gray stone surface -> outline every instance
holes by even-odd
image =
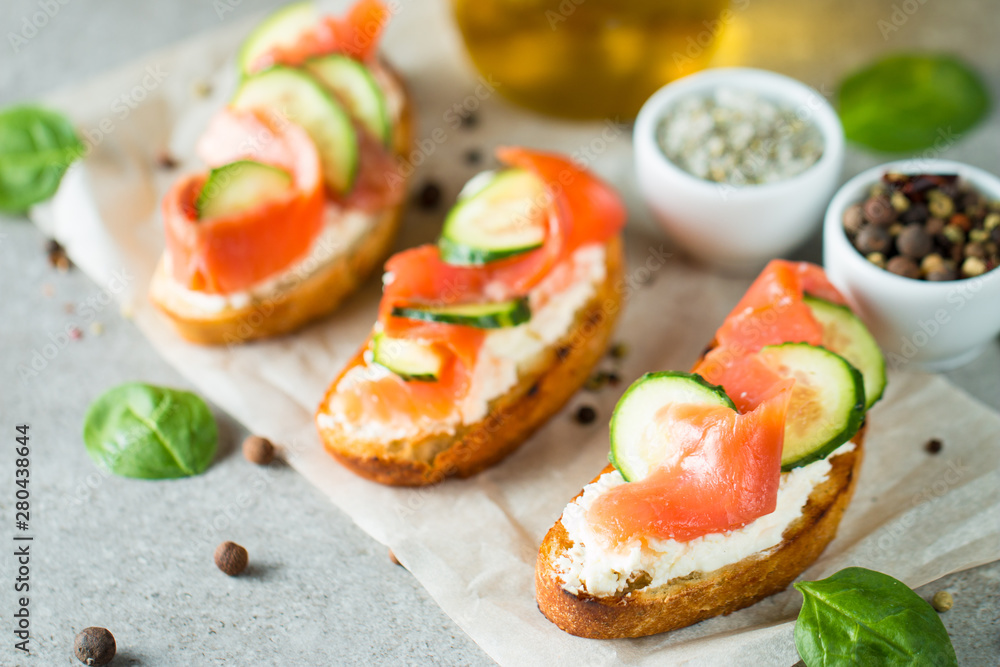
[[[225,415],[217,412],[223,444],[217,461],[204,476],[175,482],[145,482],[100,475],[87,457],[79,435],[84,412],[95,395],[120,382],[139,379],[183,388],[187,383],[161,359],[114,305],[100,307],[101,290],[78,271],[60,274],[46,264],[43,235],[22,219],[0,217],[0,453],[0,539],[8,546],[13,535],[14,424],[31,424],[32,468],[31,656],[16,653],[10,632],[16,597],[11,588],[16,566],[5,545],[0,554],[0,664],[36,665],[77,664],[71,656],[73,635],[87,625],[105,625],[115,633],[120,651],[114,665],[310,664],[489,664],[489,658],[442,612],[406,570],[390,563],[383,547],[371,540],[290,469],[280,466],[257,468],[244,461],[237,448],[246,432]],[[221,23],[212,2],[189,0],[156,3],[119,0],[4,0],[0,7],[0,105],[28,99]],[[942,616],[963,665],[997,665],[1000,648],[1000,565],[994,563],[928,585],[918,591],[927,598],[942,588],[955,594],[955,607]],[[1000,410],[1000,346],[994,345],[977,363],[950,374],[953,381]],[[227,538],[247,546],[253,566],[245,576],[231,580],[211,563],[214,546]],[[83,338],[67,342],[36,376],[20,379],[16,370],[72,324],[80,328]],[[58,12],[15,54],[7,36],[39,9],[39,4],[58,5]],[[279,4],[273,0],[223,0],[240,17]],[[93,300],[104,333],[95,335],[84,303]]]

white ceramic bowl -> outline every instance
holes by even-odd
[[[954,173],[990,199],[1000,199],[1000,179],[978,168],[952,161],[927,159],[892,162],[870,169],[851,179],[836,194],[827,211],[824,230],[824,264],[829,278],[845,295],[865,321],[883,349],[890,367],[935,371],[948,370],[972,361],[1000,331],[1000,268],[975,278],[943,282],[930,282],[901,277],[873,265],[854,248],[843,229],[843,214],[847,207],[866,198],[870,187],[888,171],[904,173]]]
[[[771,258],[785,254],[805,241],[819,225],[825,208],[839,181],[843,163],[844,147],[843,129],[836,114],[820,93],[796,80],[773,72],[747,68],[721,68],[706,70],[672,82],[650,97],[639,112],[634,129],[634,160],[639,188],[647,204],[666,231],[689,255],[728,272],[748,273],[757,271]],[[734,186],[707,181],[690,174],[671,162],[660,148],[656,135],[661,119],[681,99],[690,95],[705,95],[719,87],[754,91],[762,97],[789,105],[803,118],[818,126],[824,141],[824,151],[819,160],[805,171],[787,180],[769,184]]]

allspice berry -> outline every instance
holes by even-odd
[[[921,259],[931,252],[933,246],[933,242],[931,238],[927,233],[922,225],[918,223],[911,223],[905,227],[899,236],[896,243],[899,251],[904,255],[916,260]]]
[[[214,558],[215,563],[219,569],[229,576],[236,576],[243,572],[248,563],[248,553],[245,548],[231,541],[227,541],[220,544],[215,551]]]
[[[931,603],[935,610],[939,612],[945,612],[952,608],[953,604],[953,596],[946,591],[939,591],[933,595]]]
[[[896,217],[896,213],[891,204],[889,197],[883,194],[870,197],[863,203],[863,211],[865,216],[872,224],[888,226]]]
[[[860,204],[854,204],[847,208],[844,214],[843,223],[845,230],[852,234],[858,233],[865,223],[862,207]]]
[[[886,267],[887,270],[893,273],[904,277],[916,279],[921,275],[919,267],[913,259],[902,255],[898,255],[888,260]]]
[[[946,223],[942,218],[932,217],[925,222],[925,231],[932,237],[941,233]]]
[[[889,249],[893,239],[885,227],[870,225],[862,229],[855,240],[855,244],[859,251],[865,254],[876,252],[884,252]]]
[[[88,627],[76,635],[74,643],[74,653],[78,660],[86,665],[107,665],[116,655],[116,642],[111,632],[101,627]]]
[[[243,454],[248,461],[260,465],[267,465],[273,461],[275,452],[273,444],[268,440],[259,436],[251,435],[244,440],[242,447]]]

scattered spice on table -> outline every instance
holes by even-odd
[[[470,111],[466,111],[459,116],[460,124],[461,128],[470,129],[476,127],[479,121],[478,115],[474,112]]]
[[[167,150],[163,150],[157,155],[156,162],[157,166],[162,169],[169,170],[175,169],[178,165],[178,161]]]
[[[600,370],[593,373],[584,383],[584,389],[588,391],[596,392],[607,386],[615,387],[621,383],[621,376],[617,373],[613,371],[608,371]]]
[[[466,163],[472,166],[475,166],[480,164],[482,160],[482,153],[478,148],[473,148],[465,151],[464,155],[464,159]]]
[[[658,142],[665,156],[678,167],[697,177],[711,181],[736,185],[772,183],[792,178],[812,166],[823,155],[824,143],[820,130],[814,123],[803,119],[792,106],[772,101],[752,91],[723,87],[708,95],[693,95],[678,102],[661,120],[657,130]]]
[[[954,600],[952,595],[946,591],[938,591],[933,596],[931,603],[935,610],[939,612],[944,612],[949,610],[952,608]]]
[[[104,331],[104,326],[101,322],[95,321],[91,323],[89,328],[91,333],[96,336],[102,335]]]
[[[624,358],[627,356],[629,349],[627,343],[620,341],[613,344],[609,349],[609,355],[614,359],[619,360]]]
[[[576,412],[574,417],[577,422],[582,425],[586,425],[594,422],[597,416],[596,410],[592,407],[588,405],[580,406]]]
[[[417,200],[420,207],[425,210],[434,210],[439,204],[442,197],[442,192],[440,187],[435,182],[429,181],[424,183],[417,193]]]
[[[996,268],[1000,262],[1000,201],[990,202],[980,193],[953,174],[902,174],[889,172],[871,188],[866,200],[848,207],[842,221],[846,233],[856,249],[875,265],[903,277],[933,281],[946,281],[976,277]]]
[[[930,454],[937,454],[943,449],[943,444],[941,440],[937,438],[934,438],[927,441],[924,448]]]
[[[116,642],[111,632],[102,627],[88,627],[76,635],[74,643],[74,653],[78,660],[86,665],[107,665],[116,655]]]
[[[231,541],[227,541],[220,544],[215,551],[214,558],[215,563],[221,571],[230,576],[236,576],[243,572],[247,566],[248,562],[248,553],[245,548]]]
[[[62,272],[68,271],[71,266],[70,261],[62,245],[54,239],[50,239],[46,245],[46,251],[49,263],[52,267],[57,269]]]
[[[202,98],[208,97],[212,91],[212,85],[203,80],[197,80],[192,87],[192,92],[195,97]]]
[[[68,333],[69,337],[73,340],[80,340],[83,336],[83,332],[78,327],[74,326],[69,329]]]
[[[246,437],[242,445],[242,450],[244,455],[247,460],[258,465],[268,465],[274,460],[275,452],[273,444],[265,438],[254,435]]]

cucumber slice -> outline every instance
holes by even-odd
[[[377,334],[373,341],[373,361],[378,364],[388,369],[406,381],[436,381],[440,376],[443,362],[440,355],[432,348],[417,341],[391,337],[384,334]]]
[[[256,108],[268,109],[302,126],[314,141],[319,153],[326,183],[335,192],[344,194],[350,191],[357,173],[359,157],[358,141],[350,117],[335,99],[314,78],[302,71],[285,67],[274,67],[244,79],[230,104],[237,109]]]
[[[293,46],[304,32],[317,24],[319,16],[312,2],[301,2],[286,6],[268,16],[250,33],[241,46],[237,60],[242,75],[249,75],[254,62],[267,51],[277,46]]]
[[[780,375],[795,379],[787,415],[781,464],[784,472],[823,458],[854,436],[863,421],[865,409],[864,385],[861,373],[840,355],[824,348],[804,343],[786,343],[763,347],[757,355],[765,364]]]
[[[461,304],[456,306],[394,307],[391,316],[420,320],[462,325],[478,328],[488,329],[512,327],[528,321],[531,315],[527,297],[496,303]]]
[[[543,246],[546,235],[546,207],[548,192],[543,182],[532,172],[522,169],[508,169],[497,172],[487,183],[465,198],[461,198],[446,218],[439,243],[442,259],[446,262],[459,265],[479,265],[531,251]]]
[[[627,481],[636,481],[644,478],[669,455],[670,439],[660,437],[652,438],[646,437],[646,430],[653,424],[652,417],[662,408],[671,404],[691,404],[721,406],[736,410],[735,406],[722,387],[710,384],[699,375],[680,372],[659,372],[646,374],[634,382],[618,401],[610,422],[611,462]]]
[[[385,96],[367,67],[346,55],[333,54],[307,60],[304,65],[305,69],[330,90],[334,92],[351,114],[367,129],[385,145],[389,145],[391,140],[391,122]]]
[[[242,160],[212,169],[196,201],[195,206],[199,219],[211,218],[237,214],[257,206],[265,201],[282,197],[292,188],[292,178],[288,173],[278,167],[248,160]]]
[[[885,360],[874,338],[860,319],[847,307],[806,295],[804,300],[811,310],[813,315],[823,327],[823,346],[843,357],[863,374],[867,410],[882,397],[887,381]]]

